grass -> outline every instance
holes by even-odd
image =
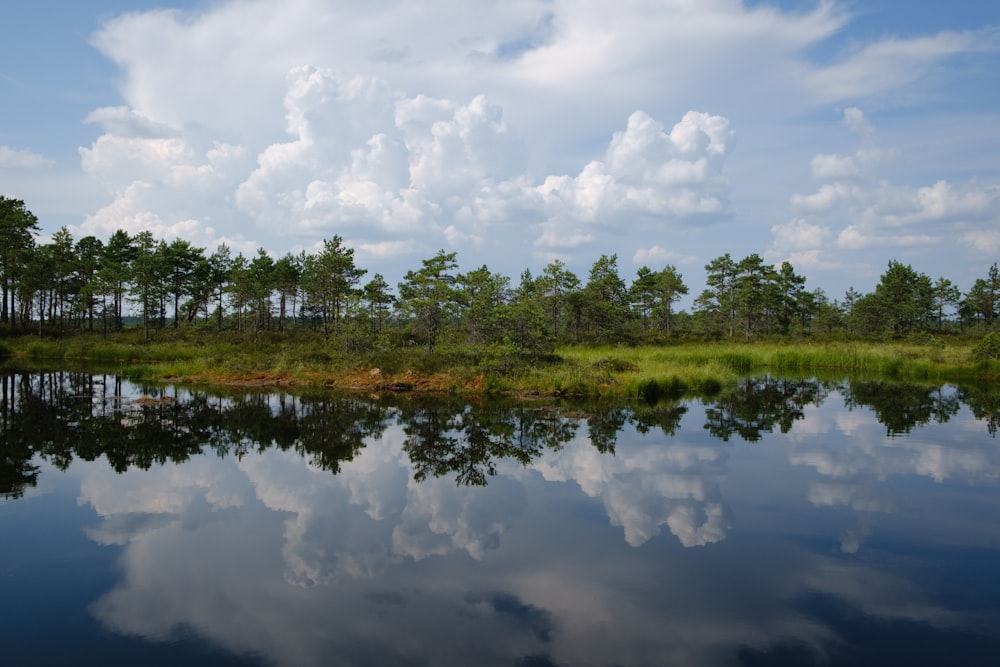
[[[619,371],[610,378],[621,389],[615,392],[629,396],[640,396],[649,391],[676,392],[685,385],[694,393],[702,393],[716,385],[729,385],[744,375],[760,373],[888,377],[893,379],[954,381],[966,379],[989,380],[1000,379],[1000,365],[995,361],[974,361],[970,344],[843,343],[758,343],[744,344],[706,343],[670,346],[647,346],[567,347],[556,350],[568,363],[599,368],[617,367]]]
[[[744,344],[704,343],[662,346],[564,346],[545,359],[523,359],[511,347],[441,347],[432,355],[420,347],[388,347],[347,354],[313,333],[247,336],[229,333],[182,331],[157,333],[157,341],[145,344],[136,331],[109,337],[79,335],[58,339],[20,338],[7,340],[0,349],[15,357],[49,363],[85,362],[110,367],[134,379],[202,384],[319,387],[366,391],[393,390],[428,391],[463,394],[500,394],[526,396],[607,396],[653,400],[660,397],[714,394],[748,375],[764,373],[823,376],[879,377],[919,381],[1000,380],[1000,360],[976,359],[972,343],[760,343]]]

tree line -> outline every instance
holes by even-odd
[[[654,342],[680,338],[753,340],[790,337],[904,338],[916,334],[994,331],[1000,306],[1000,273],[995,262],[964,294],[948,278],[932,278],[893,259],[871,294],[849,289],[842,299],[831,299],[820,289],[811,289],[788,261],[772,266],[755,253],[739,260],[726,253],[706,265],[706,284],[689,313],[676,307],[689,290],[676,266],[641,267],[629,284],[621,277],[616,255],[601,255],[583,279],[556,259],[535,276],[527,269],[515,281],[484,266],[461,273],[455,252],[440,251],[405,274],[394,290],[378,272],[369,277],[339,235],[324,241],[320,250],[275,258],[261,248],[250,258],[221,245],[210,253],[180,238],[168,242],[145,231],[133,235],[118,229],[105,242],[91,235],[76,240],[64,226],[46,244],[37,243],[38,221],[21,200],[0,196],[0,331],[11,333],[65,334],[75,332],[112,332],[138,325],[147,339],[157,330],[195,327],[254,333],[312,330],[350,351],[378,345],[422,345],[432,352],[441,343],[508,346],[527,353],[542,353],[561,343]]]

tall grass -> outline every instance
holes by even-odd
[[[108,337],[79,335],[62,339],[21,338],[5,341],[12,353],[35,361],[112,363],[120,371],[134,378],[220,384],[254,383],[362,388],[378,385],[416,386],[443,391],[503,394],[605,396],[654,398],[714,393],[748,375],[764,373],[824,376],[878,376],[918,380],[1000,379],[1000,360],[974,360],[971,344],[779,343],[726,344],[708,343],[674,345],[562,347],[547,358],[525,357],[511,346],[499,345],[482,348],[442,346],[432,354],[419,347],[375,346],[363,351],[346,351],[342,341],[327,341],[313,334],[275,336],[191,331],[161,335],[154,343],[145,343],[134,332]]]
[[[758,343],[744,344],[702,343],[671,346],[643,346],[563,347],[557,351],[567,362],[608,367],[608,360],[615,360],[617,366],[635,369],[616,374],[616,392],[638,397],[658,392],[677,392],[682,385],[697,393],[733,382],[738,377],[756,373],[786,373],[820,375],[880,376],[918,380],[949,380],[999,377],[988,363],[971,362],[971,345],[843,343],[798,343],[792,344]]]

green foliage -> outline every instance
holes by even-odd
[[[435,354],[442,347],[463,348],[498,372],[550,354],[556,344],[658,345],[700,341],[788,342],[857,341],[906,344],[931,349],[930,364],[946,364],[945,338],[978,336],[995,331],[1000,308],[1000,271],[995,263],[963,296],[947,278],[934,281],[911,267],[892,260],[872,293],[849,290],[842,301],[828,298],[820,289],[809,290],[789,262],[772,267],[756,252],[738,260],[727,253],[706,264],[706,287],[694,301],[693,313],[675,309],[675,304],[689,290],[675,266],[640,267],[630,286],[619,276],[617,255],[602,255],[592,266],[585,285],[560,259],[550,262],[537,278],[524,269],[519,286],[485,266],[460,274],[455,252],[441,251],[404,275],[395,296],[381,274],[362,287],[358,284],[367,271],[354,265],[354,251],[338,236],[323,241],[321,251],[274,259],[262,248],[251,257],[233,256],[224,244],[210,255],[181,238],[166,242],[145,231],[133,236],[119,229],[104,242],[90,235],[74,242],[67,228],[59,229],[46,244],[36,245],[37,220],[21,201],[0,196],[0,284],[2,288],[0,335],[13,337],[30,333],[62,340],[93,332],[108,338],[139,330],[132,343],[154,345],[174,340],[183,332],[211,333],[224,342],[233,334],[248,345],[298,341],[299,332],[322,337],[332,357],[411,356],[415,345]],[[782,361],[803,369],[820,367],[905,370],[914,366],[905,356],[902,369],[891,360],[847,352],[802,354],[795,345]],[[714,353],[702,355],[696,362],[723,375],[760,367],[756,352],[747,359],[745,349],[719,346]],[[584,373],[609,371],[599,367],[578,371]],[[97,346],[80,354],[99,354]]]
[[[456,253],[448,253],[441,250],[433,257],[422,261],[422,268],[417,271],[409,271],[399,285],[400,298],[399,303],[400,310],[411,319],[412,327],[425,341],[428,351],[432,353],[447,323],[458,314],[462,293],[455,287],[456,279],[454,272],[457,267]]]
[[[972,349],[972,356],[976,361],[996,360],[1000,360],[1000,334],[994,333],[989,333],[982,338]]]

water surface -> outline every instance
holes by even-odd
[[[219,395],[182,389],[138,387],[111,375],[35,373],[4,375],[0,400],[0,624],[5,664],[282,665],[995,665],[1000,649],[1000,453],[996,436],[1000,399],[987,389],[755,379],[734,392],[701,400],[629,404],[460,403],[260,393]]]

